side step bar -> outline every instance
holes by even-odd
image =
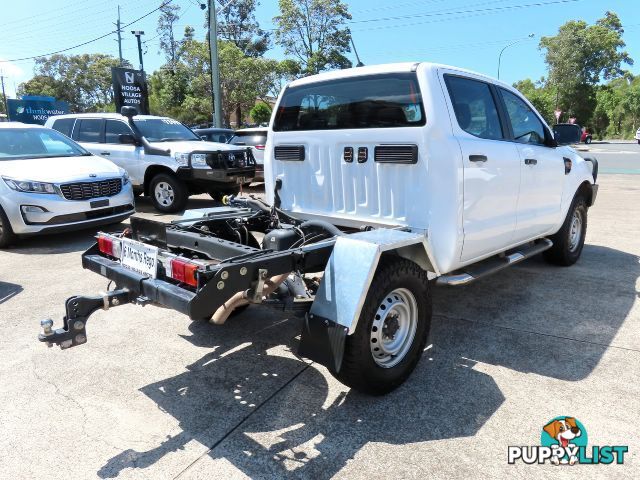
[[[465,285],[522,261],[538,254],[552,247],[553,243],[547,239],[542,239],[528,246],[519,247],[515,250],[503,256],[493,257],[465,267],[461,270],[440,276],[435,283],[438,285],[445,285],[452,286]]]

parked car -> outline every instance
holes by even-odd
[[[586,144],[591,144],[592,140],[592,135],[587,128],[584,128],[582,131],[580,142],[582,142]]]
[[[234,133],[234,129],[216,128],[197,128],[192,130],[203,140],[211,142],[222,143],[227,143],[233,137]]]
[[[240,146],[247,146],[251,147],[256,163],[256,174],[255,181],[264,181],[264,152],[267,139],[268,128],[245,128],[243,129],[236,130],[234,135],[229,141],[230,144]]]
[[[131,183],[126,171],[110,161],[93,155],[76,143],[58,132],[41,126],[10,122],[2,122],[0,129],[0,248],[6,247],[15,241],[18,236],[64,231],[120,222],[134,213],[134,200]]]
[[[179,122],[170,118],[146,115],[136,115],[136,111],[130,107],[123,107],[124,115],[113,113],[72,114],[50,117],[44,125],[55,129],[74,139],[90,152],[109,159],[126,170],[130,176],[134,191],[138,194],[149,195],[155,208],[163,212],[174,212],[184,209],[190,194],[208,193],[215,199],[219,200],[225,195],[237,193],[241,184],[251,180],[255,174],[255,163],[250,149],[219,143],[205,142],[191,130]]]
[[[113,281],[117,286],[102,297],[74,296],[81,314],[70,311],[66,317],[78,322],[80,329],[53,329],[53,321],[45,320],[39,340],[66,348],[86,343],[85,326],[89,313],[102,306],[132,303],[143,297],[197,319],[223,324],[237,308],[260,304],[304,316],[298,354],[326,366],[337,379],[352,388],[372,394],[384,394],[404,383],[425,353],[432,315],[432,297],[438,294],[433,285],[464,286],[543,252],[551,264],[570,266],[580,259],[587,229],[587,215],[597,196],[597,161],[581,157],[573,148],[558,145],[545,121],[526,98],[508,84],[463,69],[428,63],[404,63],[338,70],[293,81],[281,92],[269,130],[265,152],[267,205],[251,197],[230,198],[228,206],[187,212],[181,221],[170,225],[132,217],[130,237],[99,234],[99,242],[82,255],[83,266]],[[147,252],[151,262],[131,261]],[[580,288],[567,284],[567,296]],[[140,255],[121,255],[125,248]],[[261,245],[252,232],[261,232]],[[526,290],[527,276],[519,279]]]
[[[640,128],[636,131],[635,138],[637,141],[639,145],[640,143]]]

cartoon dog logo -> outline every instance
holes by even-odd
[[[574,465],[579,460],[575,454],[565,454],[567,447],[577,453],[577,446],[572,441],[582,435],[582,429],[577,425],[575,417],[564,417],[552,421],[543,427],[543,430],[551,437],[558,442],[558,445],[563,448],[562,452],[553,456],[551,460],[555,465],[564,464]]]

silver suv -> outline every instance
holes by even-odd
[[[107,158],[128,171],[135,193],[149,195],[156,209],[163,212],[174,212],[183,210],[190,194],[208,193],[218,201],[225,195],[237,193],[241,184],[251,181],[255,174],[255,161],[249,148],[204,141],[186,126],[171,118],[145,115],[135,115],[135,110],[124,106],[122,115],[114,113],[98,113],[62,115],[49,118],[45,125],[55,129],[73,139],[92,153]]]

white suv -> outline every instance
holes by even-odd
[[[251,180],[255,174],[255,162],[249,149],[220,143],[206,142],[178,121],[165,117],[142,115],[133,116],[136,111],[124,106],[123,111],[127,116],[113,113],[95,113],[62,115],[49,118],[45,125],[59,131],[76,141],[92,153],[107,158],[128,171],[135,193],[149,195],[156,209],[163,212],[175,212],[183,209],[190,194],[208,193],[217,201],[225,195],[237,193],[241,184]]]

